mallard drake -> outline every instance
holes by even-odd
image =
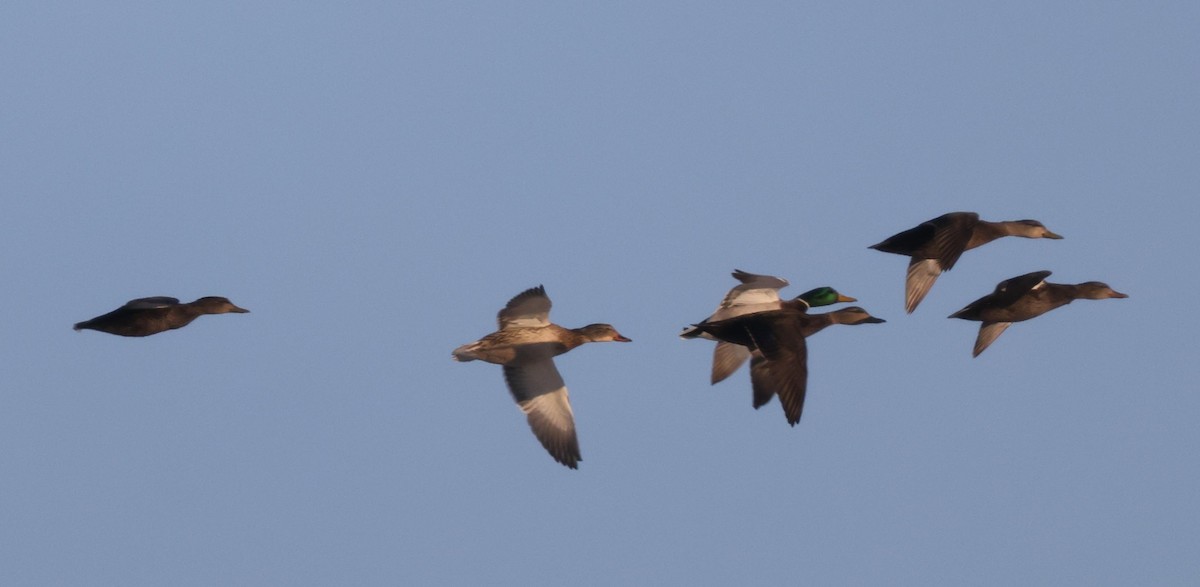
[[[833,324],[852,325],[886,323],[884,319],[873,316],[864,309],[856,305],[825,313],[809,314],[809,319],[801,321],[800,330],[805,339]],[[776,395],[771,381],[769,363],[761,351],[756,349],[750,352],[750,368],[752,388],[753,407],[757,409],[766,404]],[[794,417],[798,422],[803,405],[803,394],[800,395],[798,405],[794,406]],[[792,414],[785,404],[785,413],[791,420]]]
[[[712,322],[763,311],[777,310],[781,307],[780,289],[790,284],[786,279],[773,276],[755,274],[735,269],[732,276],[742,284],[730,289],[713,314],[701,322]],[[715,384],[729,377],[752,355],[746,347],[719,340],[694,326],[684,328],[680,338],[704,338],[717,341],[713,356],[711,376],[711,384]],[[800,302],[807,307],[817,307],[840,303],[858,301],[827,286],[813,289],[799,295],[793,301]]]
[[[1058,239],[1064,238],[1050,231],[1041,223],[1035,220],[1023,220],[992,222],[980,220],[978,214],[971,212],[953,212],[934,218],[915,227],[896,234],[868,248],[912,257],[907,271],[905,308],[907,313],[912,313],[942,272],[950,270],[964,251],[975,248],[1004,236]]]
[[[1045,278],[1051,275],[1051,271],[1035,271],[1000,282],[992,293],[978,299],[949,317],[982,322],[973,350],[973,356],[977,357],[1014,322],[1029,320],[1079,299],[1093,299],[1128,298],[1126,294],[1115,291],[1105,283],[1093,281],[1071,285],[1046,282]]]
[[[870,315],[860,308],[850,308],[824,314],[807,314],[808,306],[803,301],[782,301],[780,309],[744,315],[719,321],[699,323],[695,327],[721,340],[761,352],[763,359],[758,365],[757,375],[752,370],[752,381],[757,377],[755,402],[759,401],[759,393],[769,399],[771,390],[778,395],[789,424],[795,426],[801,418],[807,383],[807,349],[805,337],[835,323],[876,323],[884,321]]]
[[[75,324],[74,330],[90,329],[127,337],[140,337],[152,335],[168,330],[182,328],[203,314],[246,313],[250,311],[236,306],[228,298],[215,296],[203,297],[189,303],[182,303],[174,297],[159,296],[131,300],[121,307],[109,313]]]
[[[569,468],[576,469],[581,458],[568,391],[552,359],[585,343],[594,342],[631,342],[608,324],[591,324],[577,329],[568,329],[549,322],[551,302],[540,284],[513,297],[498,314],[499,330],[471,343],[459,347],[452,352],[453,360],[464,362],[478,360],[501,365],[508,388],[527,420],[535,436],[555,460]]]

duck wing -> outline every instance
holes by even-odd
[[[915,256],[911,258],[906,277],[905,298],[905,307],[906,313],[912,313],[927,294],[943,270],[941,265],[937,259],[922,259]]]
[[[152,297],[142,298],[131,300],[123,306],[124,309],[139,310],[161,308],[180,304],[180,300],[176,298],[164,296],[156,296]]]
[[[977,357],[1009,327],[1013,323],[1009,322],[985,322],[980,328],[973,350],[973,357]]]
[[[711,376],[711,383],[715,384],[727,378],[735,372],[745,361],[751,357],[751,353],[749,349],[743,346],[723,341],[718,341],[714,349]]]
[[[730,289],[711,315],[701,322],[709,322],[723,320],[757,312],[774,310],[780,307],[779,289],[788,286],[789,282],[785,279],[773,276],[755,274],[735,269],[731,276],[743,283]],[[684,327],[679,337],[687,339],[698,338],[715,339],[708,333],[700,331],[694,326]],[[731,373],[737,369],[740,363],[732,367]],[[714,362],[714,377],[718,366]]]
[[[975,227],[979,220],[978,214],[967,212],[959,212],[944,215],[922,224],[932,227],[932,239],[917,252],[921,257],[937,259],[942,271],[950,270],[964,251],[971,238]]]
[[[499,329],[530,327],[542,327],[550,324],[548,316],[551,308],[551,302],[546,294],[543,285],[539,286],[524,291],[511,299],[504,308],[498,314]]]
[[[1002,281],[996,287],[993,292],[974,301],[950,316],[951,318],[980,319],[982,313],[988,309],[1006,308],[1012,305],[1042,284],[1052,272],[1044,270],[1029,273]]]
[[[770,369],[764,357],[760,351],[755,351],[751,353],[751,361],[750,366],[752,389],[752,406],[757,409],[766,404],[773,398],[775,394],[770,382]]]
[[[575,470],[581,458],[568,391],[553,361],[546,358],[514,365],[504,365],[503,371],[506,382],[514,399],[527,418],[528,423],[537,439],[556,461]]]
[[[793,426],[800,421],[806,393],[807,379],[807,353],[806,342],[796,321],[804,315],[776,315],[765,317],[758,315],[743,318],[747,330],[754,341],[754,346],[762,353],[767,374],[765,389],[773,389],[778,396],[783,407],[788,423]]]
[[[773,276],[753,274],[736,269],[731,275],[743,283],[729,290],[714,313],[708,320],[718,320],[763,310],[778,309],[780,302],[779,290],[789,285],[788,280]]]

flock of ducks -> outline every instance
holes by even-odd
[[[801,418],[807,384],[807,338],[831,325],[877,324],[885,322],[857,305],[825,313],[808,313],[811,308],[858,301],[829,287],[816,288],[787,301],[778,292],[789,284],[786,279],[736,270],[731,275],[741,283],[728,292],[711,316],[684,329],[680,337],[715,340],[711,376],[713,385],[729,377],[749,359],[753,408],[758,409],[777,395],[789,425],[795,426]],[[568,391],[552,358],[589,342],[632,342],[609,324],[592,324],[570,330],[549,321],[551,301],[540,284],[513,297],[498,314],[498,330],[452,351],[453,360],[464,362],[477,360],[501,365],[507,386],[540,443],[556,461],[575,470],[581,458]],[[988,222],[969,211],[946,214],[894,235],[869,248],[910,257],[905,288],[905,311],[912,314],[942,272],[952,269],[963,252],[1005,236],[1063,239],[1035,220]],[[1036,271],[1001,281],[992,291],[949,317],[982,322],[972,353],[977,357],[1013,323],[1028,320],[1078,299],[1128,298],[1102,282],[1060,284],[1045,282],[1051,271]],[[186,304],[170,296],[135,299],[112,312],[75,324],[75,330],[90,329],[123,336],[147,336],[187,325],[202,314],[247,313],[224,297],[205,297]]]

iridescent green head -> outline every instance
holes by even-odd
[[[796,299],[805,303],[810,307],[817,307],[846,302],[853,302],[857,299],[841,294],[831,287],[825,286],[816,288],[799,295]]]

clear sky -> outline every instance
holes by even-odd
[[[1200,169],[1200,5],[1193,2],[753,2],[92,3],[12,1],[0,6],[0,355],[0,584],[7,585],[650,585],[1195,585],[1200,578],[1200,396],[1195,333]],[[710,387],[711,342],[678,340],[679,328],[707,316],[729,287],[733,268],[787,277],[791,293],[832,284],[888,323],[826,330],[811,341],[809,396],[801,425],[789,428],[777,403],[753,411],[746,372]],[[587,345],[556,361],[571,391],[584,461],[576,472],[554,463],[533,438],[494,365],[453,363],[449,351],[494,329],[496,312],[514,294],[541,283],[554,301],[553,320],[567,326],[609,321],[633,343]],[[964,255],[911,316],[902,313],[905,258],[866,249],[891,234],[952,210],[975,210],[988,220],[1037,218],[1065,240],[1006,239]],[[1130,299],[1078,302],[1008,331],[977,360],[970,355],[978,324],[945,318],[1006,278],[1046,268],[1057,282],[1106,281]],[[70,328],[136,297],[225,295],[253,313],[204,317],[185,329],[136,340]]]

